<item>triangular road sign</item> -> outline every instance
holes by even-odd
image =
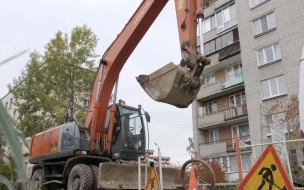
[[[158,178],[156,172],[155,167],[151,167],[151,168],[148,181],[147,180],[146,190],[159,190],[160,188]]]
[[[270,144],[264,151],[257,161],[246,176],[239,186],[237,190],[247,190],[251,189],[258,190],[267,190],[271,189],[276,190],[289,190],[293,189],[292,185],[282,165],[274,147]]]

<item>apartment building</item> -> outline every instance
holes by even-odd
[[[203,0],[205,17],[203,27],[203,54],[211,60],[211,64],[205,67],[204,74],[204,82],[192,106],[193,112],[193,128],[194,150],[198,157],[218,162],[229,176],[230,180],[238,178],[234,134],[238,134],[242,143],[249,144],[258,144],[271,141],[271,135],[270,130],[263,127],[266,122],[275,122],[268,120],[275,118],[266,114],[268,109],[276,103],[298,93],[299,65],[304,38],[300,36],[304,31],[304,1],[300,0],[287,1],[283,0]],[[251,148],[241,150],[243,174],[246,174],[254,161],[251,156],[252,152]],[[257,156],[262,151],[261,147],[255,149]],[[199,36],[198,38],[198,51],[200,51]]]

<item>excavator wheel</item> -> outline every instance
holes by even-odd
[[[30,184],[29,187],[30,185],[29,189],[32,190],[38,189],[42,189],[42,169],[37,169],[34,173],[31,178]]]
[[[90,165],[89,167],[90,167],[92,171],[94,176],[93,177],[93,185],[92,190],[99,190],[99,188],[97,188],[98,182],[98,166],[94,165]]]
[[[88,165],[82,164],[76,164],[72,169],[69,175],[67,189],[72,190],[91,190],[93,186],[94,178],[92,170]]]

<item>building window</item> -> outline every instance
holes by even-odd
[[[242,170],[243,171],[248,171],[250,170],[251,162],[251,158],[250,154],[242,154],[241,156]]]
[[[226,75],[228,79],[231,78],[235,77],[239,77],[242,73],[242,64],[237,64],[235,65],[231,66],[233,67],[226,68]]]
[[[213,15],[208,18],[204,20],[203,34],[204,33],[205,33],[215,28],[216,28],[217,24],[216,26],[216,15]]]
[[[223,31],[228,29],[237,24],[237,21],[236,8],[235,4],[233,4],[225,9],[217,13],[216,12],[217,29],[217,33],[223,32]]]
[[[265,1],[266,0],[250,0],[250,4],[251,8],[256,6],[261,3]]]
[[[265,99],[275,97],[280,95],[287,94],[287,88],[286,79],[284,75],[279,76],[275,77],[263,81],[261,82],[262,86],[262,93],[263,99]]]
[[[230,170],[230,172],[234,172],[238,171],[237,162],[236,156],[229,156]]]
[[[16,109],[13,113],[13,120],[16,120]]]
[[[9,105],[9,109],[13,108],[12,107],[12,102],[13,98],[11,98],[10,101]]]
[[[287,120],[285,120],[285,112],[280,112],[282,113],[278,113],[270,115],[270,117],[268,121],[268,123],[269,123],[271,127],[276,128],[282,128],[287,126]]]
[[[277,60],[281,59],[281,52],[279,42],[272,44],[262,48],[257,51],[258,55],[258,65],[260,66]]]
[[[233,127],[232,128],[232,137],[234,140],[234,135],[237,134],[238,134],[238,137],[242,140],[246,140],[246,141],[250,140],[250,136],[249,125],[247,124],[243,124],[245,125],[241,125]],[[233,145],[235,144],[234,142]]]
[[[275,23],[274,13],[271,13],[271,14],[264,16],[255,21],[254,22],[254,31],[255,35],[257,35],[267,31],[271,29],[276,27],[276,21]]]
[[[206,84],[209,85],[213,84],[215,81],[215,77],[214,72],[213,74],[207,75],[206,78]]]
[[[83,108],[86,109],[88,108],[89,104],[89,100],[84,100],[83,103]]]
[[[220,11],[204,20],[203,29],[203,33],[209,32],[209,31],[214,29],[217,28],[217,33],[223,32],[223,31],[228,29],[236,25],[237,23],[237,19],[236,8],[235,4],[233,4],[225,9]]]
[[[204,54],[207,55],[219,50],[229,45],[234,43],[235,42],[239,41],[239,36],[238,31],[239,30],[235,29],[234,30],[227,33],[219,37],[204,44]]]
[[[209,142],[212,143],[219,141],[219,131],[217,130],[212,130],[214,131],[209,131]]]
[[[6,102],[6,111],[8,108],[8,102]]]
[[[215,157],[217,158],[213,158],[212,157],[211,162],[218,164],[218,166],[222,167],[220,166],[222,166],[221,161],[221,157]]]
[[[223,156],[222,159],[222,167],[223,171],[228,172],[229,171],[228,168],[228,159],[227,161],[228,157],[227,156]]]
[[[207,110],[208,114],[214,112],[218,111],[217,110],[217,102],[215,101],[211,101],[213,102],[208,102],[207,106]]]
[[[246,97],[245,92],[241,92],[243,93],[239,93],[229,96],[229,107],[236,107],[245,103],[246,103]]]

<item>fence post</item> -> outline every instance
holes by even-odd
[[[287,164],[289,172],[289,177],[292,184],[293,184],[292,173],[290,165],[289,155],[288,152],[286,142],[283,142],[283,146],[285,150],[286,158],[287,158],[286,161],[287,159]]]
[[[239,143],[238,134],[236,134],[234,135],[236,146],[237,161],[238,167],[239,179],[240,183],[243,181],[242,168],[241,158],[240,151]]]
[[[141,159],[142,158],[138,157],[138,190],[141,190]]]

